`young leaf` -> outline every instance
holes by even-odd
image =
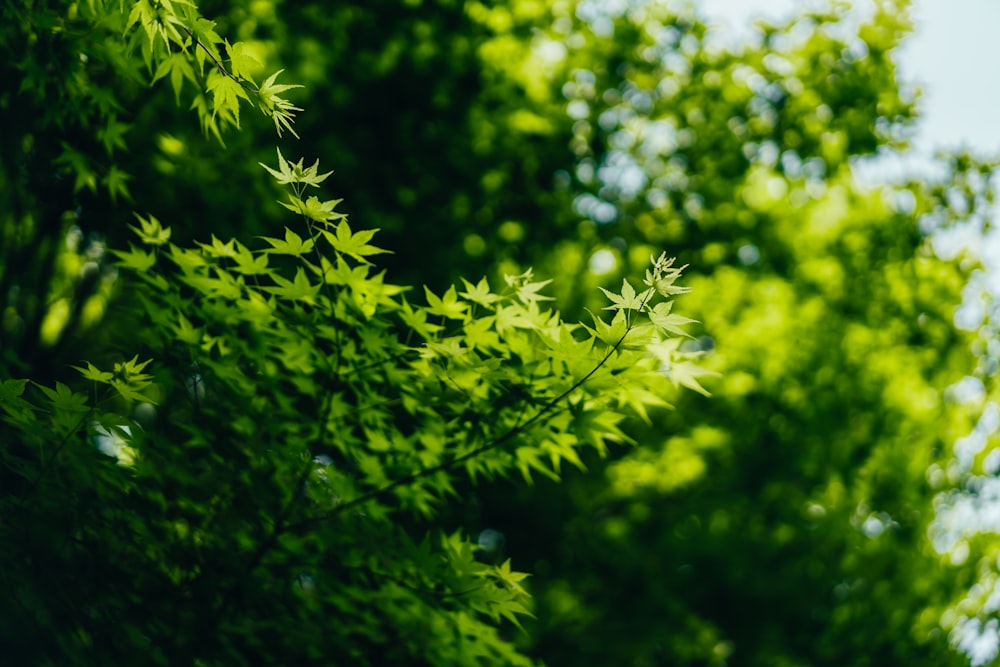
[[[235,240],[233,239],[224,244],[213,234],[211,245],[203,243],[197,243],[210,257],[225,257],[234,258],[236,253],[234,248]]]
[[[625,309],[638,311],[644,307],[652,293],[652,288],[648,289],[637,295],[634,289],[625,278],[623,281],[621,294],[616,294],[602,287],[598,288],[612,301],[612,305],[604,308],[606,310],[620,310]]]
[[[272,245],[272,248],[264,250],[265,253],[290,255],[298,257],[306,253],[311,252],[314,246],[314,240],[310,238],[303,241],[302,237],[286,227],[284,240],[268,237],[259,237]]]
[[[311,284],[303,271],[302,267],[299,267],[292,282],[278,275],[273,276],[274,281],[278,283],[278,287],[268,287],[262,288],[267,291],[281,297],[292,300],[297,300],[309,303],[313,303],[320,290],[321,286]]]
[[[155,217],[151,215],[146,219],[136,213],[133,213],[140,223],[140,228],[129,226],[140,238],[145,243],[151,245],[161,245],[165,244],[169,241],[171,233],[170,228],[163,228],[160,223]]]
[[[679,327],[689,324],[696,323],[698,321],[683,316],[670,313],[674,302],[660,302],[655,305],[649,313],[650,321],[659,329],[680,336],[693,337],[688,333]]]
[[[261,102],[261,110],[266,114],[272,116],[279,138],[283,128],[289,131],[294,137],[299,138],[292,126],[294,119],[294,112],[303,110],[293,105],[286,99],[279,97],[278,93],[303,86],[297,85],[289,85],[275,84],[276,77],[285,70],[279,70],[266,79],[258,91]]]
[[[433,315],[438,315],[450,319],[464,320],[466,316],[467,304],[461,302],[457,300],[457,294],[454,286],[450,287],[442,297],[438,297],[425,286],[424,288],[426,297],[428,301],[428,312]]]
[[[234,45],[230,45],[226,40],[225,45],[230,57],[230,73],[235,77],[244,79],[256,85],[252,75],[252,71],[261,68],[262,64],[250,50],[245,42],[238,42]]]
[[[234,257],[236,264],[233,270],[245,275],[257,275],[269,273],[268,264],[268,254],[262,253],[255,255],[247,248],[237,242]]]
[[[538,291],[553,281],[550,279],[547,280],[534,282],[525,282],[519,285],[516,290],[517,297],[521,302],[526,304],[546,300],[552,300],[554,297],[538,294]]]
[[[588,327],[585,328],[602,341],[610,345],[615,345],[621,343],[629,330],[627,318],[624,310],[618,310],[615,314],[610,325],[606,323],[600,318],[592,313],[591,314],[594,321],[595,329]]]
[[[12,379],[0,381],[0,402],[14,401],[20,397],[23,393],[28,380],[26,379]]]
[[[335,234],[325,230],[321,232],[335,250],[362,262],[368,262],[363,257],[388,252],[389,251],[367,244],[379,229],[363,230],[353,234],[347,220],[342,220],[337,226]]]
[[[155,405],[156,401],[152,398],[141,393],[141,389],[149,384],[137,384],[118,379],[114,379],[111,384],[119,394],[123,398],[128,401],[141,402],[149,403]]]
[[[290,198],[292,202],[292,206],[279,201],[279,203],[283,206],[299,213],[310,219],[324,224],[332,220],[339,219],[345,219],[345,215],[334,211],[335,207],[341,200],[336,200],[320,201],[316,196],[311,196],[304,202],[294,197]]]
[[[77,370],[82,374],[84,378],[105,384],[110,383],[114,376],[111,372],[102,371],[89,362],[87,362],[87,367],[83,368],[78,366],[71,366],[76,370]]]
[[[110,251],[121,260],[119,264],[124,267],[140,273],[146,272],[154,266],[156,262],[156,255],[152,252],[145,252],[136,248],[130,243],[131,250],[128,252],[113,250]]]
[[[460,293],[463,298],[488,308],[492,308],[492,304],[500,300],[500,296],[491,293],[487,280],[484,276],[475,286],[464,278],[461,279],[467,290]]]
[[[55,390],[35,383],[52,402],[54,408],[71,412],[86,412],[90,409],[87,404],[89,398],[83,394],[75,393],[66,385],[57,381]]]
[[[207,84],[207,90],[213,94],[212,103],[212,113],[213,117],[221,113],[224,118],[231,119],[234,125],[239,129],[239,98],[251,100],[243,86],[237,81],[214,70],[209,73]]]
[[[282,157],[280,149],[277,149],[278,163],[278,171],[258,161],[259,165],[272,174],[278,183],[284,185],[298,182],[296,175],[293,169],[293,165]]]

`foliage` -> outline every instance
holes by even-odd
[[[903,149],[917,109],[896,78],[891,52],[906,30],[905,12],[885,2],[862,24],[842,10],[802,14],[783,26],[761,25],[754,38],[732,52],[712,44],[706,26],[693,15],[650,2],[621,12],[584,2],[561,23],[565,42],[587,45],[566,55],[565,111],[577,118],[571,145],[580,157],[574,172],[579,237],[556,245],[547,266],[591,266],[599,281],[633,272],[648,247],[664,243],[697,268],[687,312],[705,324],[690,348],[709,351],[709,367],[722,373],[709,402],[687,395],[675,412],[636,437],[644,446],[544,497],[549,510],[541,521],[532,513],[540,498],[509,491],[484,500],[484,522],[506,533],[508,550],[535,558],[538,622],[531,630],[532,651],[551,665],[603,662],[621,664],[963,664],[948,648],[948,606],[969,580],[969,568],[956,568],[926,540],[942,481],[931,485],[927,467],[945,465],[952,439],[968,426],[968,409],[947,400],[944,390],[971,370],[966,338],[950,321],[962,289],[963,268],[936,258],[923,231],[953,224],[969,213],[954,195],[965,175],[944,165],[947,198],[923,182],[865,185],[872,153]],[[584,290],[574,290],[566,299],[590,300]]]
[[[669,311],[680,272],[664,254],[654,259],[639,294],[626,280],[620,294],[606,291],[614,316],[585,328],[562,321],[529,271],[507,278],[505,291],[493,292],[486,278],[439,295],[424,287],[428,306],[413,305],[368,259],[386,251],[371,244],[376,229],[354,231],[334,201],[305,195],[330,175],[284,158],[279,149],[277,168],[263,167],[291,191],[281,205],[300,215],[300,224],[252,249],[237,239],[179,247],[157,217],[136,215],[139,244],[113,251],[143,314],[133,321],[129,345],[149,358],[75,367],[92,390],[3,380],[3,535],[6,589],[4,644],[8,655],[30,664],[132,664],[236,664],[350,660],[355,664],[531,664],[503,638],[501,620],[519,626],[531,600],[511,562],[483,562],[472,542],[434,521],[438,508],[454,498],[456,481],[541,474],[558,480],[564,461],[580,467],[579,449],[628,440],[619,425],[629,412],[647,418],[649,408],[665,407],[674,365],[684,358],[673,338],[687,320]],[[142,29],[135,46],[156,78],[189,79],[215,93],[211,114],[198,97],[194,105],[207,132],[218,136],[218,121],[239,125],[238,98],[248,98],[241,43],[230,46],[228,66],[204,44],[218,42],[208,22],[139,0],[121,30]],[[271,76],[257,92],[279,131],[291,128]],[[190,59],[203,68],[207,57],[215,67],[205,79],[189,77]]]
[[[212,2],[215,39],[201,47],[166,17],[196,11],[174,3],[9,3],[1,9],[0,276],[2,379],[32,377],[18,396],[41,408],[59,400],[68,429],[82,391],[68,364],[101,375],[134,358],[155,381],[133,390],[159,402],[153,415],[102,382],[92,443],[135,467],[65,446],[33,507],[64,538],[66,488],[108,489],[76,498],[109,513],[140,474],[165,489],[168,463],[199,474],[143,510],[159,524],[163,558],[112,540],[122,564],[84,559],[86,575],[30,530],[33,540],[67,575],[32,594],[76,620],[75,599],[130,600],[132,571],[156,561],[213,566],[221,588],[163,585],[165,603],[144,610],[129,602],[137,626],[182,629],[174,651],[219,657],[223,646],[194,646],[226,589],[235,591],[223,619],[235,637],[248,627],[274,650],[355,650],[371,661],[439,660],[446,636],[497,638],[495,661],[517,661],[506,641],[546,664],[958,664],[991,619],[996,557],[990,530],[960,536],[950,518],[985,506],[992,473],[986,398],[962,403],[955,388],[996,373],[995,335],[984,329],[975,359],[951,318],[975,259],[936,256],[934,230],[989,217],[991,161],[958,154],[935,163],[935,176],[885,183],[886,160],[904,149],[918,119],[919,99],[898,76],[893,53],[909,28],[906,2],[879,2],[861,19],[842,2],[801,13],[782,25],[759,24],[742,45],[722,45],[696,10],[660,2],[422,0],[418,2]],[[640,447],[571,447],[547,434],[538,442],[568,458],[556,484],[550,454],[516,454],[540,429],[576,415],[567,400],[494,449],[398,486],[312,526],[320,540],[282,533],[277,544],[308,543],[311,560],[298,570],[276,545],[253,573],[260,595],[239,587],[241,568],[267,537],[303,469],[314,460],[305,488],[315,495],[321,469],[357,499],[440,463],[440,435],[404,449],[430,414],[404,408],[418,400],[482,446],[504,435],[499,421],[489,433],[474,414],[526,419],[590,371],[550,347],[501,354],[500,344],[543,341],[546,303],[588,323],[571,337],[605,350],[628,316],[609,310],[599,324],[584,311],[635,302],[649,257],[664,248],[690,266],[682,312],[703,322],[687,324],[664,305],[647,314],[696,336],[666,339],[699,360],[671,359],[672,378],[697,390],[676,396],[676,409],[576,427],[626,431]],[[292,126],[311,154],[338,168],[326,182],[346,199],[332,204],[289,181],[278,204],[257,164],[267,163],[279,181],[305,177],[307,162],[274,161],[274,122],[255,90],[280,68],[300,113]],[[473,607],[449,572],[478,533],[480,578],[509,559],[531,573],[534,618],[516,614],[525,634]],[[621,375],[607,366],[573,394],[601,409],[641,408],[648,397],[609,390]],[[164,516],[197,523],[210,496],[227,535],[251,535],[243,546],[188,528],[183,540]],[[279,481],[264,484],[274,442],[291,442],[304,458]],[[365,455],[356,461],[319,437],[336,423]],[[389,579],[393,564],[427,563],[425,580]],[[556,279],[530,307],[530,266]],[[338,545],[333,574],[317,575],[318,546]],[[323,512],[313,494],[289,504],[299,521]],[[332,576],[350,592],[335,611],[322,607]],[[70,454],[111,463],[84,481]],[[250,419],[263,435],[259,461],[240,434]],[[370,643],[315,615],[361,622]],[[227,437],[185,451],[172,449],[216,428]],[[400,437],[370,438],[387,410]],[[83,580],[96,582],[72,600],[52,592]],[[290,628],[260,608],[273,593]],[[214,495],[209,481],[222,474],[232,496]],[[12,631],[29,638],[31,624],[19,613]],[[291,572],[297,588],[275,594]],[[179,608],[183,623],[156,617]],[[411,387],[378,379],[419,378]]]
[[[0,256],[0,285],[6,295],[15,290],[4,330],[24,355],[9,353],[8,363],[26,362],[25,368],[45,372],[43,348],[53,346],[78,327],[86,328],[100,319],[114,270],[103,258],[104,242],[98,237],[74,242],[85,257],[88,279],[74,284],[72,270],[62,277],[59,264],[73,259],[60,253],[60,241],[84,213],[84,201],[93,201],[96,217],[109,214],[119,199],[131,200],[135,175],[131,167],[126,139],[136,125],[128,119],[146,86],[164,78],[178,103],[183,98],[196,113],[201,130],[221,142],[224,131],[240,127],[240,103],[249,103],[272,119],[280,137],[283,129],[295,134],[291,124],[298,109],[282,95],[297,86],[277,83],[278,71],[256,84],[260,64],[251,44],[225,41],[215,32],[215,23],[201,17],[194,2],[149,0],[89,0],[83,3],[7,3],[0,13],[7,27],[0,39],[4,60],[2,80],[16,84],[5,88],[0,106],[6,115],[2,149],[6,177],[0,191],[4,214],[1,223],[7,240]]]

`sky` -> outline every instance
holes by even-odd
[[[912,0],[915,30],[897,54],[901,77],[904,81],[918,85],[923,91],[921,103],[922,119],[915,141],[917,150],[930,152],[940,148],[965,146],[976,152],[1000,152],[1000,52],[1000,0]],[[755,18],[781,19],[816,3],[802,0],[691,0],[710,22],[735,35]]]
[[[910,156],[902,161],[870,162],[859,175],[877,182],[888,176],[890,181],[902,166],[904,173],[918,173],[930,164],[929,158],[939,149],[966,149],[982,157],[1000,153],[1000,36],[1000,0],[912,0],[914,31],[897,51],[896,60],[902,82],[920,88],[920,117]],[[982,292],[986,289],[994,300],[1000,297],[1000,226],[983,233],[981,220],[971,219],[968,223],[937,231],[933,238],[934,249],[946,259],[964,251],[977,256],[987,271],[975,273],[967,288],[965,300],[956,313],[956,324],[964,328],[973,328],[982,320],[987,304]],[[714,28],[736,40],[757,17],[779,21],[813,6],[827,6],[827,0],[689,0]],[[874,0],[854,0],[853,5],[863,11],[872,7]],[[994,219],[1000,219],[999,202],[993,214]]]

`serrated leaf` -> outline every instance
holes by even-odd
[[[308,218],[325,224],[332,220],[346,218],[344,214],[336,213],[334,210],[340,199],[335,200],[321,201],[316,196],[311,196],[304,202],[296,198],[291,198],[293,206],[291,206],[281,203],[282,205],[303,215]]]
[[[156,218],[151,215],[145,218],[134,212],[134,215],[140,223],[139,229],[133,226],[129,226],[140,238],[145,243],[152,245],[161,245],[165,244],[169,241],[171,234],[170,227],[164,228]]]
[[[113,250],[111,252],[120,259],[119,265],[126,268],[133,270],[139,273],[144,273],[153,267],[156,262],[156,255],[152,252],[146,252],[136,248],[130,244],[131,249],[129,252]]]
[[[294,119],[294,113],[303,109],[295,106],[287,100],[278,95],[282,92],[303,86],[294,84],[275,84],[276,78],[285,70],[279,70],[266,79],[258,91],[261,111],[272,117],[279,138],[283,128],[289,131],[294,137],[299,138],[292,126]]]
[[[224,118],[232,120],[233,124],[238,128],[240,127],[239,110],[239,98],[250,100],[245,88],[237,81],[214,70],[208,74],[207,89],[212,95],[212,117],[222,114]]]
[[[155,405],[156,401],[150,397],[141,393],[141,387],[136,386],[131,383],[124,380],[114,379],[111,383],[120,396],[128,401],[141,402],[149,403]]]
[[[225,44],[230,58],[230,72],[234,77],[242,78],[255,84],[252,74],[253,71],[262,68],[262,64],[253,53],[245,42],[241,42],[231,45],[226,40]]]
[[[13,401],[22,395],[28,382],[28,379],[12,379],[8,380],[0,381],[0,402],[7,401]]]
[[[115,165],[111,165],[106,174],[102,177],[101,181],[107,190],[113,202],[117,201],[118,195],[131,202],[132,198],[128,188],[128,181],[131,180],[132,176]]]
[[[284,159],[279,147],[277,150],[278,162],[278,170],[273,169],[262,162],[257,163],[270,173],[271,173],[279,184],[286,185],[297,181],[291,163]]]
[[[208,256],[219,258],[220,257],[226,257],[231,258],[235,256],[234,239],[224,243],[213,234],[211,238],[212,240],[211,244],[197,242],[197,245],[203,249]]]
[[[689,324],[699,323],[696,320],[679,315],[671,313],[673,302],[662,302],[655,305],[649,313],[650,321],[659,329],[679,336],[692,337],[688,332],[684,331],[681,327]]]
[[[294,280],[290,281],[279,275],[273,275],[272,278],[279,285],[276,287],[265,287],[264,290],[277,296],[292,300],[299,300],[309,303],[313,303],[320,290],[321,285],[314,285],[310,283],[302,267],[298,267]]]
[[[606,306],[604,310],[641,310],[646,304],[653,291],[651,287],[638,295],[634,289],[626,279],[623,279],[621,294],[616,294],[602,287],[598,288],[612,301],[612,306]]]
[[[438,297],[430,289],[424,286],[425,294],[428,301],[428,312],[433,315],[437,315],[450,319],[465,320],[468,305],[457,300],[457,293],[454,286],[451,286],[442,297]]]
[[[710,392],[705,389],[699,382],[699,378],[709,376],[716,376],[719,374],[712,371],[707,370],[698,365],[691,362],[682,361],[672,363],[667,370],[667,374],[675,383],[693,390],[707,397],[711,396]]]
[[[247,248],[237,242],[235,253],[233,257],[236,264],[233,268],[234,271],[246,275],[257,275],[266,274],[270,272],[268,268],[268,255],[262,252],[256,255]]]
[[[54,408],[71,412],[85,412],[89,411],[88,402],[88,397],[83,394],[75,393],[66,385],[58,381],[54,389],[46,387],[42,385],[37,385],[45,395],[49,398],[52,403]]]
[[[298,84],[276,84],[275,82],[277,77],[284,72],[284,68],[275,72],[264,81],[260,88],[260,95],[266,100],[273,97],[278,93],[297,88],[303,88],[303,86]]]
[[[604,342],[610,345],[616,345],[623,341],[628,332],[629,324],[624,310],[618,310],[615,314],[610,324],[606,323],[599,317],[591,313],[594,323],[594,328],[586,327],[586,329],[599,339]]]
[[[203,336],[201,330],[194,327],[190,321],[182,313],[178,313],[178,323],[171,325],[171,329],[176,337],[178,341],[191,345],[196,345],[200,343]]]
[[[83,368],[78,366],[70,366],[80,372],[83,378],[106,384],[110,382],[114,376],[112,372],[102,371],[91,363],[87,361],[87,367]]]
[[[460,294],[463,298],[491,309],[493,304],[501,299],[501,297],[492,293],[486,278],[484,276],[475,286],[464,278],[461,279],[466,288],[466,290]]]
[[[525,282],[516,288],[516,293],[519,300],[526,304],[539,301],[551,300],[555,297],[539,294],[537,292],[552,282],[551,278],[547,280],[534,282]]]
[[[390,251],[367,244],[379,229],[363,230],[354,233],[346,220],[342,220],[337,226],[335,234],[325,230],[321,232],[334,249],[341,253],[349,256],[358,261],[367,262],[364,258],[371,255],[386,253]]]
[[[272,248],[266,249],[262,252],[272,254],[281,254],[290,255],[298,257],[313,250],[315,243],[313,239],[309,239],[303,240],[301,236],[286,227],[284,240],[271,237],[259,237],[271,244]]]

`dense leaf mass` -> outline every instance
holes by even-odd
[[[861,14],[840,2],[801,13],[781,25],[759,24],[741,45],[722,44],[694,10],[655,0],[421,0],[330,3],[226,0],[19,0],[0,7],[0,567],[0,647],[12,664],[692,665],[982,665],[995,661],[997,549],[989,520],[997,460],[990,442],[997,353],[995,313],[976,336],[954,325],[955,306],[977,286],[975,254],[939,255],[933,233],[991,217],[993,162],[962,153],[937,158],[933,177],[871,180],[906,144],[918,118],[917,96],[898,80],[893,53],[910,27],[907,2],[881,0]]]

